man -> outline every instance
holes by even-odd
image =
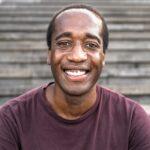
[[[101,15],[94,9],[84,5],[74,5],[65,8],[56,14],[50,23],[47,34],[47,41],[49,49],[47,61],[51,66],[51,67],[55,82],[48,84],[32,90],[10,101],[0,108],[0,150],[150,150],[150,121],[147,115],[139,105],[131,100],[108,89],[104,88],[97,84],[97,81],[101,73],[105,60],[105,53],[108,43],[108,33],[106,24]]]

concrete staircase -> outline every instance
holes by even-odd
[[[53,14],[63,6],[73,3],[73,0],[69,1],[65,0],[55,0],[48,1],[44,0],[43,2],[33,3],[21,3],[9,2],[1,3],[0,8],[0,100],[1,103],[26,91],[32,88],[48,82],[52,79],[50,68],[46,63],[47,48],[46,43],[46,31],[50,20]],[[148,0],[143,1],[137,0],[130,1],[130,0],[90,0],[76,0],[76,3],[82,3],[94,6],[103,14],[108,24],[110,35],[110,42],[109,49],[107,52],[106,65],[103,71],[102,77],[99,81],[102,85],[118,91],[136,100],[143,104],[147,105],[146,108],[150,105],[150,1]]]

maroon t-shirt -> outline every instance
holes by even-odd
[[[0,150],[150,150],[150,121],[148,116],[140,106],[136,103],[131,100],[108,89],[103,88],[98,85],[97,88],[97,98],[96,102],[93,107],[80,118],[75,120],[67,120],[62,118],[55,113],[47,102],[45,96],[44,90],[46,87],[46,85],[28,92],[23,95],[11,100],[4,105],[0,109]]]

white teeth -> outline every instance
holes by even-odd
[[[80,76],[86,74],[86,71],[82,70],[67,70],[65,71],[68,75],[73,76]]]

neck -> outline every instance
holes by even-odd
[[[55,112],[60,116],[65,119],[71,120],[79,118],[91,108],[94,104],[96,100],[96,86],[86,94],[78,96],[64,95],[64,93],[62,91],[56,90],[55,85],[51,86],[49,86],[46,90],[46,96],[47,98],[49,103]]]

